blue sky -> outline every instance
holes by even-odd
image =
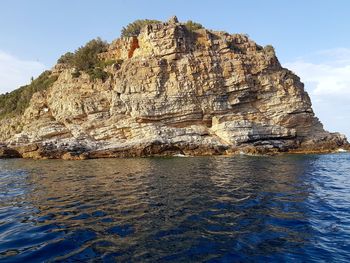
[[[171,1],[159,0],[98,0],[30,0],[1,0],[0,8],[0,93],[12,90],[28,82],[31,76],[36,76],[43,70],[52,67],[61,54],[74,50],[89,40],[98,36],[108,41],[115,39],[120,35],[121,28],[136,19],[147,18],[166,20],[173,15],[177,15],[180,21],[192,20],[200,22],[207,28],[235,33],[246,33],[260,45],[272,44],[275,48],[279,59],[283,65],[291,69],[301,77],[311,97],[316,114],[330,131],[340,131],[350,137],[350,38],[349,30],[350,20],[350,1],[344,0],[327,1],[323,0],[257,0],[243,1],[175,0]]]

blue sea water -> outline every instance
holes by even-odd
[[[252,157],[246,156],[224,157],[112,159],[76,161],[48,160],[37,161],[16,159],[10,160],[0,160],[0,262],[350,262],[350,153],[327,155],[286,155],[270,157]]]

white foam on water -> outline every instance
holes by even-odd
[[[342,153],[347,152],[347,150],[340,148],[336,151]]]
[[[182,154],[181,154],[175,154],[172,156],[177,157],[190,157]]]

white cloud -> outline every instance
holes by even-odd
[[[316,86],[312,92],[316,95],[326,95],[339,96],[350,95],[350,65],[344,66],[332,66],[324,64],[315,64],[307,62],[301,61],[295,61],[297,62],[289,63],[285,64],[286,67],[296,72],[302,79],[302,81],[314,83]]]
[[[301,81],[305,83],[305,87],[309,94],[313,103],[313,107],[316,114],[324,124],[326,129],[333,131],[338,131],[346,134],[350,137],[350,78],[350,49],[342,48],[319,51],[300,58],[295,61],[283,64],[285,67],[295,72],[301,79]]]
[[[12,55],[0,50],[0,93],[3,93],[11,91],[21,86],[29,83],[32,76],[35,77],[39,75],[46,67],[41,63],[34,61],[21,60]]]

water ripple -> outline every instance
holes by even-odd
[[[318,262],[323,261],[350,262],[350,153],[329,155],[290,155],[275,157],[254,157],[240,156],[229,158],[222,157],[190,158],[155,158],[72,161],[60,161],[0,160],[0,262],[7,262],[130,262],[186,262],[190,261],[211,262],[287,262]]]

